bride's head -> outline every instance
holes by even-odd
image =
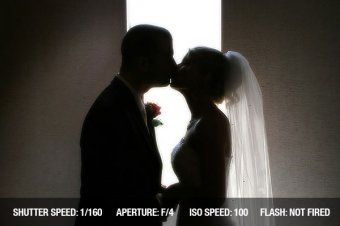
[[[179,72],[176,77],[172,78],[171,87],[179,91],[185,95],[190,95],[195,97],[209,99],[216,103],[220,103],[226,98],[231,97],[233,92],[238,86],[240,83],[240,76],[234,70],[231,70],[230,60],[221,51],[206,47],[198,47],[189,50],[189,51],[178,66]]]

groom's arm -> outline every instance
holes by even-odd
[[[126,177],[124,174],[125,170],[128,166],[125,159],[123,150],[127,142],[127,127],[123,125],[125,124],[127,119],[123,111],[114,111],[110,109],[103,109],[91,112],[84,125],[81,141],[82,151],[82,175],[85,185],[86,192],[90,192],[92,195],[103,196],[113,195],[117,192],[124,192],[123,182]]]

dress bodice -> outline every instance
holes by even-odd
[[[171,157],[171,161],[173,169],[178,178],[181,185],[185,187],[193,190],[199,188],[202,184],[202,180],[201,176],[202,166],[201,160],[197,151],[189,144],[190,136],[194,131],[199,121],[189,123],[187,132],[183,139],[177,145],[173,150]],[[180,201],[176,226],[197,225],[197,226],[206,225],[222,226],[233,225],[229,222],[229,218],[225,217],[199,218],[194,218],[187,215],[188,211],[192,204],[185,199],[184,202]],[[226,187],[227,189],[230,163],[231,157],[226,157],[225,162],[226,169],[222,169],[226,171]]]
[[[180,142],[174,149],[172,153],[171,160],[174,171],[182,185],[193,187],[198,186],[199,186],[201,181],[200,174],[200,163],[197,154],[187,143],[185,139],[183,138]]]
[[[190,187],[195,187],[200,186],[201,182],[201,165],[199,157],[197,151],[192,148],[189,144],[187,139],[194,130],[197,125],[199,120],[190,123],[188,127],[187,133],[175,147],[172,152],[171,157],[171,161],[173,169],[180,182],[183,186]],[[228,180],[228,176],[230,160],[232,158],[228,157],[225,159],[226,163],[226,176],[227,174],[226,183]]]

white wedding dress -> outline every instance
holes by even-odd
[[[187,138],[195,129],[199,121],[200,120],[189,123],[187,132],[185,136],[173,150],[171,157],[171,161],[173,169],[178,178],[180,185],[187,188],[188,191],[192,190],[193,192],[201,186],[201,164],[197,153],[189,144]],[[198,217],[182,217],[181,214],[186,214],[181,212],[182,207],[180,201],[179,206],[179,214],[177,222],[177,226],[186,225],[184,226],[195,225],[204,225],[204,224],[201,219]],[[232,225],[227,217],[213,217],[215,218],[203,219],[208,221],[210,226],[227,226]],[[226,156],[226,181],[228,181],[228,175],[230,162],[231,158]]]
[[[275,222],[274,218],[267,218],[261,217],[257,212],[260,205],[268,208],[273,207],[272,196],[272,190],[269,161],[266,131],[263,110],[263,106],[262,93],[257,79],[246,58],[239,53],[232,51],[228,51],[225,55],[233,67],[238,67],[242,77],[242,85],[237,89],[236,94],[238,101],[232,104],[226,103],[222,108],[230,121],[231,139],[231,147],[232,153],[230,158],[226,158],[226,192],[228,198],[233,198],[223,205],[224,208],[249,208],[249,217],[239,217],[233,216],[231,220],[229,217],[219,218],[214,218],[215,222],[209,222],[209,226],[229,225],[244,226],[275,226]],[[186,139],[194,129],[198,121],[189,123],[187,133],[181,141],[174,149],[172,153],[172,165],[180,183],[184,186],[194,189],[200,186],[201,181],[200,172],[200,164],[196,151],[191,148]],[[187,226],[196,224],[190,224],[182,223],[180,219],[176,225],[183,225]],[[264,198],[261,203],[251,198]],[[198,221],[198,225],[205,225]],[[179,214],[181,207],[181,203],[179,206]],[[186,218],[190,220],[194,218]]]
[[[190,123],[186,134],[184,138],[176,146],[173,150],[171,157],[171,161],[173,169],[181,184],[182,185],[188,187],[196,187],[200,186],[201,182],[200,169],[200,164],[198,156],[194,149],[190,147],[186,139],[195,129],[199,121],[195,121]],[[227,171],[226,175],[228,175],[228,170],[231,158],[227,156],[226,161]]]

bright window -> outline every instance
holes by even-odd
[[[150,24],[160,26],[169,30],[173,37],[174,53],[174,57],[177,63],[179,63],[188,50],[193,47],[200,46],[206,46],[221,50],[221,0],[127,0],[127,29],[138,24]],[[178,181],[173,171],[171,165],[171,153],[173,148],[185,134],[186,128],[190,118],[190,114],[185,101],[181,94],[168,87],[164,88],[156,88],[149,91],[145,96],[145,101],[157,102],[162,108],[162,113],[160,117],[164,125],[156,128],[158,146],[160,151],[163,162],[163,167],[162,184],[169,185]]]

